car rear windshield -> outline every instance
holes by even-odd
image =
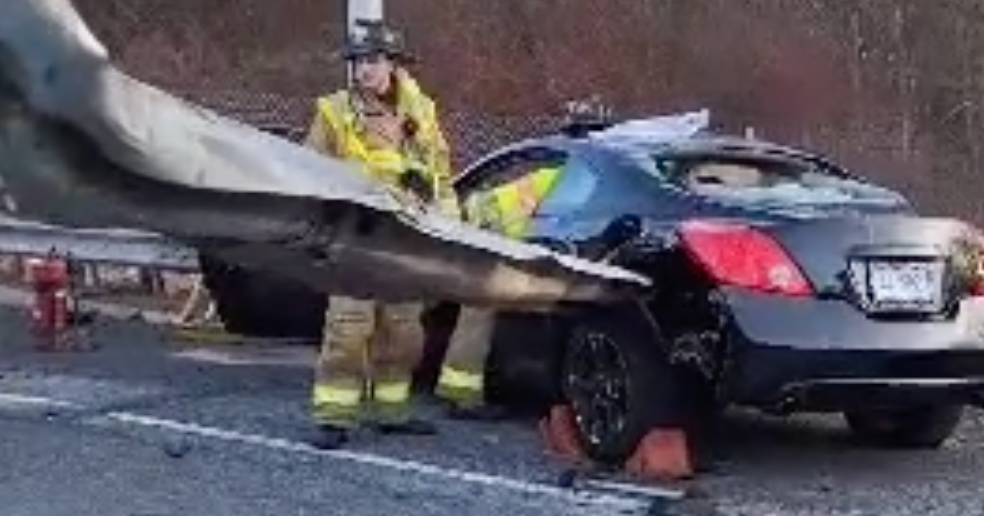
[[[897,193],[812,162],[796,159],[740,158],[700,156],[696,157],[653,158],[657,173],[665,179],[691,192],[704,196],[725,199],[732,198],[741,202],[827,204],[880,203],[897,204],[906,202]]]

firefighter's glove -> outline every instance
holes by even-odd
[[[401,187],[418,198],[425,204],[431,204],[434,200],[434,192],[426,174],[422,170],[415,169],[409,169],[401,175],[399,183]]]

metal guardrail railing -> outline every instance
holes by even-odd
[[[196,273],[199,268],[197,251],[157,234],[133,230],[112,228],[92,228],[82,229],[68,228],[0,216],[0,254],[20,256],[55,256],[79,262],[127,266],[187,273]]]

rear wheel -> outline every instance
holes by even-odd
[[[648,432],[657,427],[693,429],[694,416],[713,402],[701,394],[707,391],[705,383],[688,370],[670,364],[660,334],[635,306],[621,310],[603,312],[589,316],[574,329],[565,352],[562,381],[564,395],[572,407],[585,450],[593,459],[608,463],[620,463],[628,459]]]
[[[952,435],[962,419],[963,406],[944,406],[942,407],[924,407],[904,409],[857,412],[847,412],[844,417],[852,431],[863,440],[878,445],[911,448],[938,448]]]
[[[204,284],[216,305],[216,310],[226,330],[233,333],[254,337],[280,338],[318,339],[323,327],[326,297],[301,284],[283,280],[228,264],[214,257],[202,254],[199,259]]]

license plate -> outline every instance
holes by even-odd
[[[871,303],[877,308],[932,308],[938,306],[941,297],[942,263],[933,261],[921,262],[876,262],[868,262],[867,279]]]

